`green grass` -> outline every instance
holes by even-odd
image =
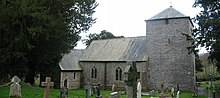
[[[22,83],[21,86],[22,92],[21,90],[22,94],[22,98],[43,98],[44,94],[44,88],[38,87],[34,87],[24,83]],[[69,97],[67,98],[85,98],[85,89],[78,89],[74,90],[69,90]],[[0,98],[10,98],[8,97],[9,95],[9,89],[11,88],[7,87],[0,87]],[[49,98],[58,98],[59,94],[59,89],[51,89],[50,91]],[[192,98],[191,95],[193,95],[189,92],[182,92],[180,96],[180,98]],[[108,98],[108,95],[112,92],[109,90],[101,90],[101,94],[103,97],[104,98]],[[126,96],[124,95],[120,95],[120,98],[126,98]],[[151,97],[142,96],[142,98],[149,98]],[[199,98],[208,98],[206,97],[198,96],[200,97],[196,97]],[[95,98],[93,95],[91,98]],[[159,96],[159,94],[155,95],[158,96]]]

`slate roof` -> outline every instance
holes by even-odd
[[[171,6],[171,7],[168,8],[157,14],[149,19],[147,20],[154,20],[161,19],[174,18],[188,17],[190,16],[186,16],[180,12],[175,9]]]
[[[60,63],[59,64],[59,65],[62,71],[63,70],[82,70],[82,69],[78,63],[78,61],[84,50],[74,49],[69,53],[64,55]]]
[[[146,44],[146,38],[144,37],[132,37],[128,38],[120,38],[101,40],[97,40],[93,41],[90,45],[84,52],[80,59],[80,61],[128,61],[132,60],[139,61],[147,61],[148,58],[146,52],[146,47],[145,42]]]

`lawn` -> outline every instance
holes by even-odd
[[[44,90],[44,88],[31,86],[27,84],[22,83],[21,86],[22,92],[21,90],[22,94],[22,98],[43,98]],[[69,98],[85,98],[85,89],[81,88],[83,89],[71,90],[69,90]],[[9,87],[0,87],[0,98],[8,98],[9,94]],[[49,98],[58,98],[59,94],[59,89],[51,89],[50,91]],[[191,95],[193,95],[189,92],[182,92],[180,96],[180,98],[192,98]],[[101,90],[101,94],[103,97],[104,98],[108,98],[108,95],[112,92],[109,90]],[[120,98],[126,98],[126,96],[124,95],[120,95]],[[142,96],[142,98],[149,98],[151,97]],[[204,97],[201,96],[199,97],[196,98],[206,98],[208,97]],[[95,98],[94,96],[90,98]],[[156,95],[159,96],[159,94]]]

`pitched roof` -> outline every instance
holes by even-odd
[[[131,60],[140,61],[147,61],[148,57],[147,57],[145,44],[146,42],[145,37],[133,37],[131,38],[120,38],[101,40],[97,40],[93,41],[90,45],[85,51],[82,56],[81,55],[80,61],[127,61]]]
[[[180,12],[175,9],[171,6],[171,7],[168,8],[157,14],[149,19],[147,20],[154,20],[161,19],[174,18],[188,17],[190,16],[186,16]]]
[[[84,50],[80,50],[74,49],[69,53],[64,55],[60,63],[59,64],[59,65],[62,71],[63,70],[82,70],[79,64],[78,65],[78,61]]]

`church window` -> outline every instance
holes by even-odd
[[[170,38],[168,38],[168,42],[170,45]]]
[[[97,69],[94,67],[93,66],[92,71],[91,77],[93,78],[97,78]]]
[[[116,70],[116,80],[122,80],[122,72],[121,68],[118,67]]]
[[[169,24],[169,20],[167,19],[165,19],[165,24]]]
[[[76,72],[74,72],[74,74],[73,78],[76,79]]]

